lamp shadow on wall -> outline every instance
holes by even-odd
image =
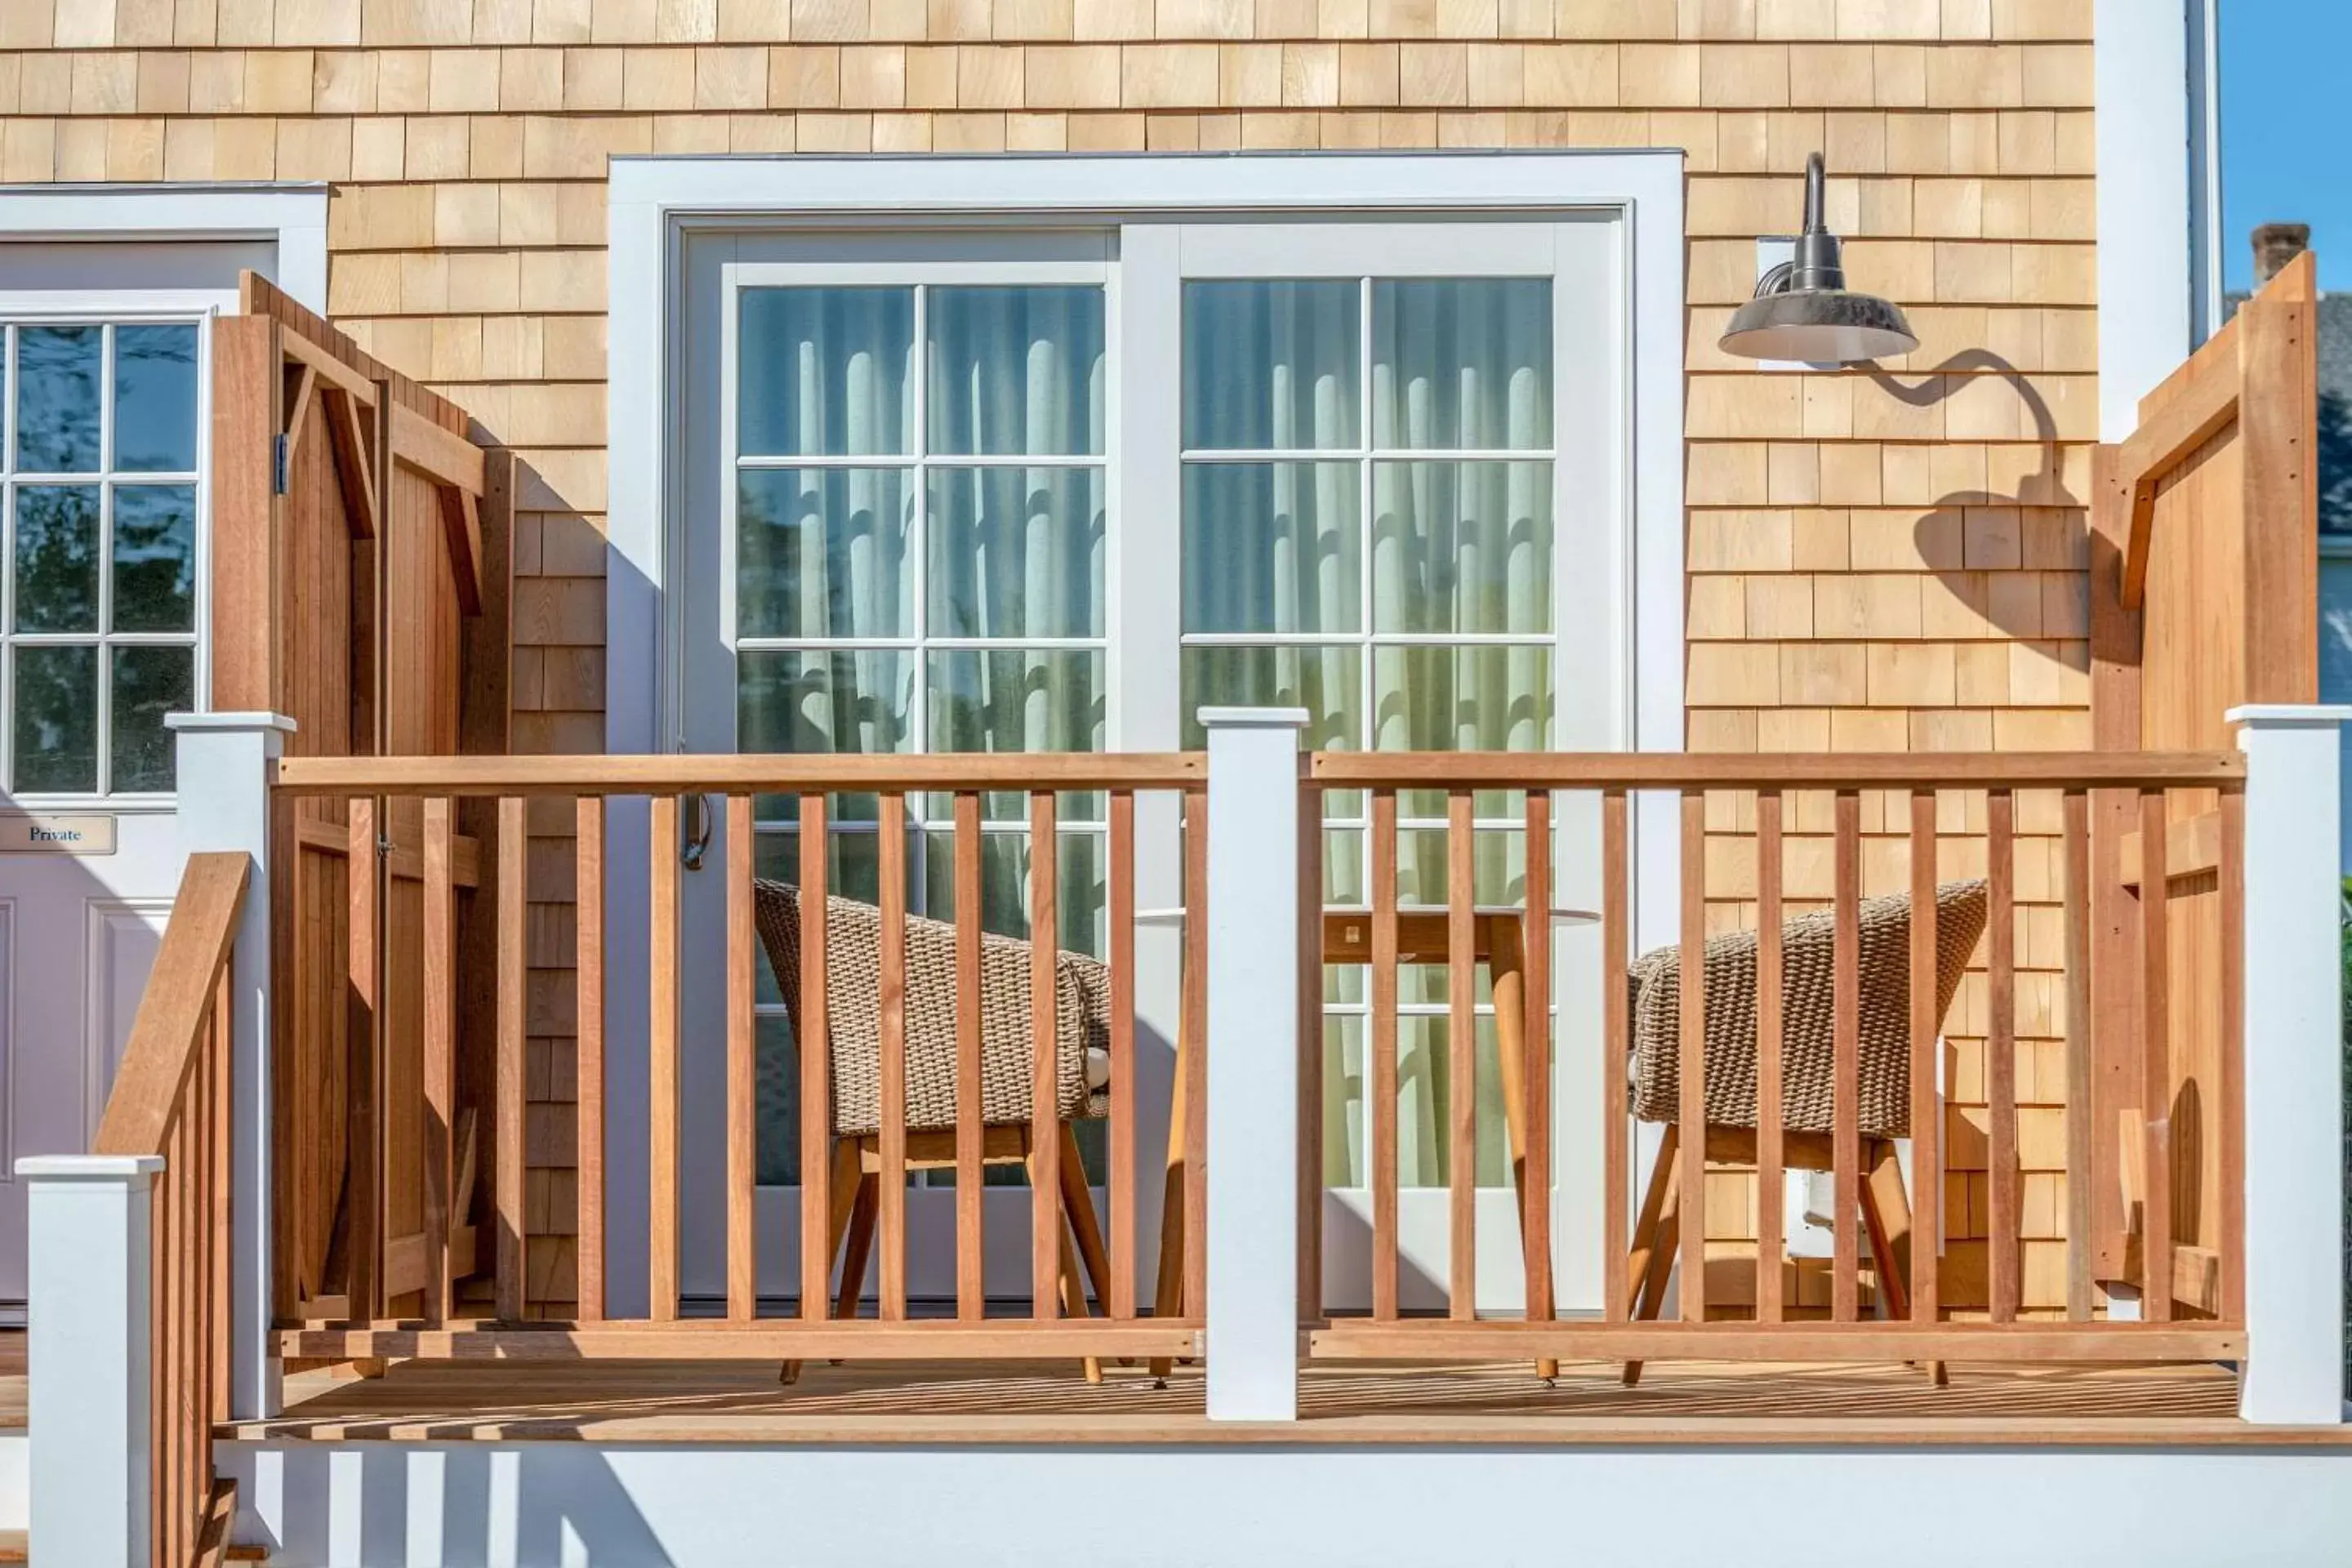
[[[1936,498],[1914,525],[1914,545],[1944,592],[1969,607],[2011,642],[2049,661],[2087,668],[2088,588],[2080,591],[2070,619],[2053,629],[2042,593],[2031,596],[2031,619],[2014,595],[1992,594],[1988,579],[2002,571],[2034,570],[2021,516],[2015,564],[1975,566],[1966,560],[1967,513],[1972,510],[2074,509],[2078,515],[2065,523],[2067,546],[2062,564],[2047,563],[2037,570],[2087,572],[2092,550],[2085,500],[2068,491],[2061,468],[2056,420],[2043,395],[2009,361],[1990,350],[1968,348],[1926,371],[1913,385],[1873,362],[1858,366],[1875,388],[1910,407],[1927,409],[1955,395],[1957,376],[1990,374],[2007,383],[2032,419],[2039,465],[2011,494],[1981,489],[1948,491]],[[2075,648],[2079,666],[2062,649]],[[1949,534],[1958,523],[1958,551]]]

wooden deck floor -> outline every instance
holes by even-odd
[[[1685,1363],[1651,1366],[1638,1388],[1623,1388],[1613,1365],[1573,1364],[1549,1388],[1524,1367],[1310,1365],[1304,1374],[1298,1426],[1207,1422],[1199,1372],[1183,1368],[1161,1389],[1139,1368],[1107,1367],[1105,1384],[1090,1387],[1066,1363],[811,1365],[797,1386],[778,1386],[772,1363],[701,1362],[395,1363],[381,1379],[316,1370],[288,1378],[286,1413],[277,1420],[233,1425],[223,1435],[259,1439],[543,1440],[811,1443],[1093,1442],[1168,1444],[1276,1442],[1497,1444],[1975,1444],[2023,1442],[2116,1445],[2347,1441],[2346,1429],[2254,1429],[2234,1419],[2235,1377],[2223,1367],[1955,1367],[1946,1388],[1905,1367]]]

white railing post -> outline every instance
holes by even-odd
[[[278,1412],[277,1361],[267,1353],[273,1303],[270,1057],[272,939],[269,916],[273,875],[269,773],[296,721],[277,713],[172,714],[166,721],[177,734],[177,820],[181,846],[184,852],[243,851],[254,860],[232,958],[230,1415],[238,1418],[265,1418]]]
[[[2247,1357],[2241,1385],[2241,1418],[2264,1424],[2336,1423],[2343,1419],[2343,1059],[2339,856],[2340,731],[2352,708],[2257,704],[2231,710],[2247,762],[2243,861],[2244,1245]]]
[[[151,1561],[151,1183],[164,1163],[160,1157],[66,1155],[21,1158],[15,1170],[27,1185],[28,1433],[30,1437],[30,1554],[33,1561],[110,1568],[147,1568]]]
[[[1209,784],[1206,1079],[1206,1410],[1212,1420],[1290,1421],[1297,1418],[1298,1336],[1297,1204],[1297,847],[1299,738],[1308,715],[1297,709],[1206,708],[1199,715],[1207,733]]]

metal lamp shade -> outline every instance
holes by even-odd
[[[1898,306],[1880,297],[1840,289],[1807,289],[1760,295],[1739,306],[1719,342],[1724,352],[1748,358],[1820,363],[1847,363],[1900,355],[1917,348],[1918,341]]]

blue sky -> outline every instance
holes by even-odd
[[[2352,278],[2352,260],[2330,260],[2344,247],[2352,245],[2352,0],[2221,0],[2221,17],[2224,279],[2229,289],[2242,289],[2251,283],[2250,230],[2265,220],[2308,222],[2326,278]]]

